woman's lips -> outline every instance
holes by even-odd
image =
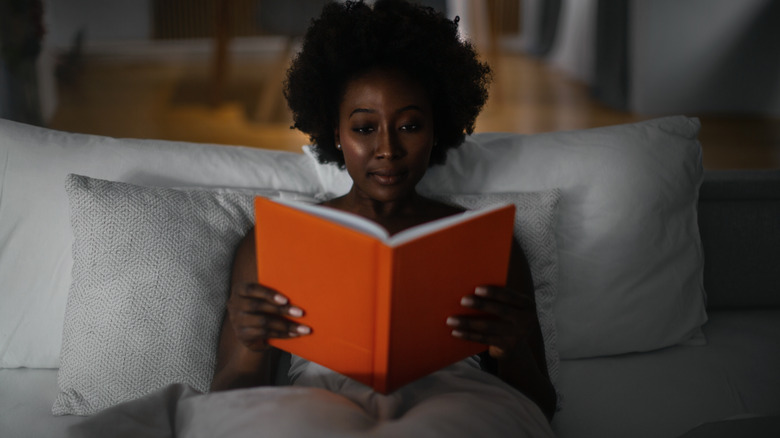
[[[392,171],[388,170],[386,171],[379,171],[369,172],[369,176],[373,178],[376,182],[382,185],[393,185],[403,181],[407,174],[407,172],[403,171]]]

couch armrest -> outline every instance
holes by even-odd
[[[707,171],[700,192],[698,219],[704,254],[704,286],[708,296],[708,308],[737,307],[780,307],[780,170],[741,170],[736,171]]]

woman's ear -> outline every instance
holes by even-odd
[[[340,139],[339,130],[337,126],[335,129],[334,127],[334,144],[336,145],[337,149],[341,150],[340,143],[341,145]]]

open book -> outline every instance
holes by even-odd
[[[513,232],[514,205],[507,205],[466,212],[423,224],[389,236],[384,228],[362,217],[326,207],[257,197],[255,201],[258,281],[289,297],[291,303],[304,309],[305,315],[297,320],[313,328],[311,335],[290,339],[271,339],[272,345],[327,367],[386,393],[450,364],[486,349],[484,345],[454,338],[445,322],[448,316],[475,313],[460,305],[460,300],[480,285],[505,285]]]

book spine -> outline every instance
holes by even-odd
[[[376,278],[377,282],[376,291],[375,331],[374,352],[374,382],[373,387],[375,391],[385,394],[388,392],[390,383],[389,363],[392,304],[392,297],[394,282],[393,248],[377,241],[377,269]]]

